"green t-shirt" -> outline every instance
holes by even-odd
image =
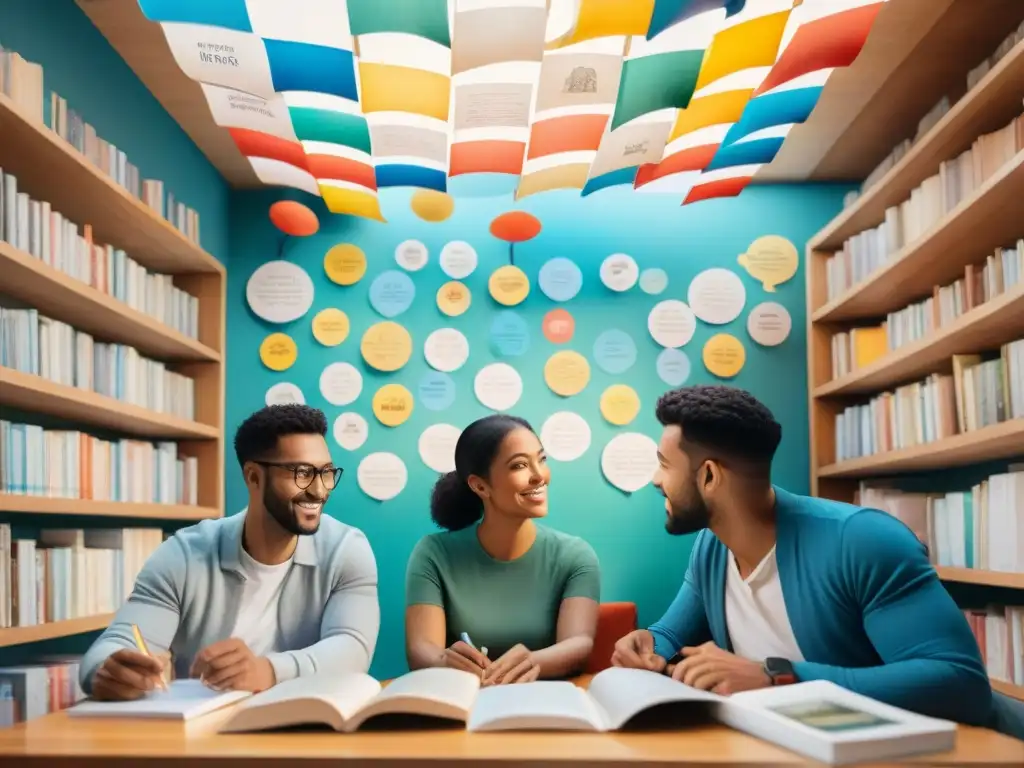
[[[596,553],[583,539],[538,526],[535,542],[523,556],[511,561],[502,561],[491,557],[479,543],[476,525],[457,531],[429,535],[420,540],[409,558],[406,581],[406,605],[428,604],[443,607],[446,620],[446,644],[450,646],[466,631],[477,648],[487,647],[489,658],[495,659],[520,642],[532,651],[555,644],[558,613],[562,600],[573,597],[585,597],[600,602],[600,570]]]

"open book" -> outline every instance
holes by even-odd
[[[191,720],[251,696],[250,692],[242,691],[216,692],[196,679],[179,679],[171,682],[167,691],[155,690],[140,699],[132,701],[117,701],[111,702],[86,700],[68,709],[67,714],[72,717],[104,717],[127,718],[164,719],[183,721]]]
[[[244,701],[221,727],[221,732],[239,732],[269,730],[298,725],[317,724],[328,726],[339,732],[353,732],[372,717],[388,714],[410,715],[465,722],[476,699],[480,684],[478,676],[463,671],[443,668],[430,668],[412,672],[398,678],[385,687],[368,675],[355,674],[329,678],[321,676],[296,678],[277,685]]]

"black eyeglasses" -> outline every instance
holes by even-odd
[[[299,489],[306,490],[313,482],[318,475],[326,490],[334,490],[344,470],[340,467],[328,466],[319,469],[309,464],[277,463],[273,462],[255,461],[253,462],[265,467],[275,467],[293,470],[294,480]]]

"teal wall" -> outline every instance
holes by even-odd
[[[302,198],[321,218],[319,234],[289,241],[284,257],[304,267],[315,284],[315,303],[304,318],[282,326],[267,325],[250,311],[245,300],[246,281],[258,266],[277,257],[280,235],[268,220],[268,206],[281,195],[276,191],[237,193],[232,198],[228,295],[228,433],[263,403],[266,389],[280,380],[300,385],[308,403],[324,409],[331,422],[341,411],[356,410],[370,423],[369,440],[352,454],[331,442],[336,460],[347,471],[328,505],[328,513],[366,532],[378,559],[383,622],[372,673],[386,678],[405,670],[403,645],[404,569],[412,546],[433,529],[428,513],[429,490],[437,475],[419,460],[418,435],[432,423],[447,422],[460,428],[488,412],[474,398],[472,383],[476,371],[496,359],[487,345],[491,318],[500,308],[486,292],[489,273],[508,261],[508,246],[488,234],[490,220],[513,207],[534,213],[544,225],[538,238],[516,246],[515,263],[526,271],[533,287],[527,300],[516,309],[529,324],[532,345],[525,356],[511,360],[524,379],[524,395],[512,412],[531,420],[537,430],[555,410],[575,410],[589,421],[594,437],[588,453],[573,463],[552,462],[550,525],[590,540],[602,562],[604,600],[635,600],[643,623],[654,621],[672,599],[682,578],[693,539],[669,537],[663,530],[663,502],[651,486],[629,497],[605,483],[600,471],[600,450],[617,431],[636,430],[656,437],[661,433],[653,413],[655,400],[666,388],[654,371],[659,348],[647,333],[647,312],[662,298],[685,298],[690,279],[712,265],[732,268],[742,276],[747,290],[747,310],[763,300],[781,301],[791,312],[793,332],[783,346],[761,349],[746,336],[746,312],[728,326],[701,325],[685,350],[693,364],[689,384],[715,381],[701,364],[702,343],[717,331],[731,332],[745,342],[747,365],[733,383],[760,396],[785,427],[775,469],[775,481],[798,493],[808,491],[808,425],[806,383],[805,300],[803,270],[771,295],[737,266],[736,257],[760,235],[781,234],[796,244],[802,256],[805,241],[839,210],[846,186],[752,187],[738,198],[682,207],[671,197],[613,189],[582,199],[577,192],[552,192],[513,203],[511,196],[458,197],[454,216],[442,223],[426,223],[410,211],[408,190],[388,190],[381,195],[388,224],[329,215],[318,198]],[[358,344],[365,329],[381,319],[368,303],[369,284],[383,270],[395,269],[394,248],[405,239],[420,239],[431,252],[427,267],[412,274],[417,294],[411,309],[394,319],[411,330],[415,350],[409,364],[394,374],[379,374],[362,363]],[[470,360],[454,375],[458,400],[448,411],[434,412],[419,406],[405,424],[389,430],[374,419],[370,405],[374,391],[386,382],[400,382],[415,394],[418,380],[428,369],[421,348],[428,333],[446,325],[460,329],[470,341]],[[441,248],[450,240],[466,240],[478,251],[479,267],[466,281],[474,296],[467,314],[449,319],[438,311],[433,297],[447,279],[437,263]],[[398,498],[382,504],[362,494],[355,477],[360,458],[378,450],[396,452],[408,466],[409,482]],[[597,274],[602,259],[616,252],[629,253],[643,268],[662,267],[669,275],[669,287],[660,297],[646,295],[637,287],[622,295],[605,290]],[[546,360],[557,348],[581,351],[591,361],[591,382],[579,396],[562,400],[548,389],[541,374]],[[570,257],[583,269],[583,287],[576,299],[559,306],[540,293],[535,280],[542,263],[555,256]],[[620,377],[605,374],[593,364],[594,338],[610,327],[629,332],[639,349],[636,365]],[[364,373],[363,392],[355,403],[345,407],[330,406],[319,393],[318,380],[323,367],[334,361],[350,361]],[[368,254],[367,276],[351,288],[334,285],[323,274],[323,256],[332,245],[353,242]],[[629,428],[613,428],[601,418],[598,407],[600,392],[613,383],[629,383],[641,395],[642,413]],[[262,338],[274,331],[288,332],[298,344],[298,360],[290,370],[276,374],[263,366],[257,353]],[[344,310],[351,320],[351,335],[339,347],[323,348],[312,337],[310,322],[315,313],[330,306]],[[543,314],[562,305],[576,317],[576,336],[568,345],[553,346],[540,333]],[[245,490],[231,450],[227,457],[227,509],[232,513],[246,506]]]

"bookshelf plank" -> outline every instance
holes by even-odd
[[[216,351],[149,316],[90,286],[65,274],[7,243],[0,241],[0,271],[3,275],[3,293],[28,304],[44,315],[69,324],[102,340],[130,345],[145,355],[165,360],[219,361],[220,356]]]
[[[131,257],[147,268],[164,273],[207,272],[225,273],[223,265],[91,164],[83,155],[45,126],[27,117],[11,99],[0,93],[0,166],[17,176],[19,188],[39,200],[49,201],[54,209],[81,226],[89,224],[93,227],[94,240],[124,249]]]
[[[897,253],[880,269],[842,295],[814,311],[812,315],[813,323],[832,322],[881,317],[931,293],[935,285],[948,283],[962,274],[963,268],[999,247],[1008,245],[1024,234],[1024,222],[1021,217],[1020,200],[1024,199],[1024,151],[1020,151],[971,196],[966,199],[923,236]]]
[[[938,171],[940,164],[968,149],[977,137],[1002,127],[1019,114],[1024,93],[1024,42],[1020,42],[969,92],[924,136],[885,175],[810,240],[810,247],[820,250],[838,250],[846,239],[884,221],[886,209],[908,198],[913,188]]]
[[[108,428],[131,436],[168,439],[214,439],[220,435],[220,430],[215,427],[152,411],[92,392],[52,382],[43,378],[0,366],[0,405],[32,412],[43,413],[82,424]]]
[[[1024,453],[1024,419],[1016,419],[919,446],[835,463],[820,468],[817,474],[819,478],[863,478],[976,464],[992,460],[1012,458]]]
[[[23,514],[45,514],[147,519],[175,521],[196,521],[221,517],[220,510],[208,507],[170,504],[122,502],[89,500],[83,499],[42,497],[0,493],[0,512]]]
[[[61,621],[52,622],[31,626],[0,629],[0,647],[5,647],[31,643],[105,629],[113,619],[115,614],[107,613],[98,615]]]
[[[1024,337],[1024,284],[1013,289],[969,311],[947,326],[926,337],[892,351],[870,365],[815,388],[813,394],[815,398],[842,396],[880,391],[886,388],[921,378],[925,375],[949,368],[952,356],[995,348]]]
[[[1024,589],[1024,573],[1006,572],[1001,572],[946,566],[936,566],[935,569],[940,579],[944,581],[1016,589]]]
[[[991,679],[990,681],[993,690],[1021,701],[1024,701],[1024,686],[1019,686],[999,680]]]

